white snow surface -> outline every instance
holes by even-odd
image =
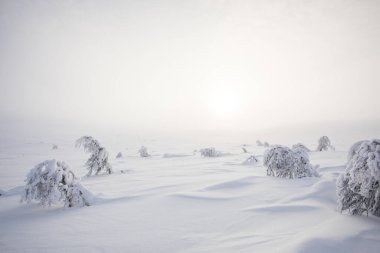
[[[193,154],[193,149],[201,149],[204,145],[163,143],[152,139],[134,143],[122,140],[110,141],[99,139],[110,153],[110,161],[115,174],[85,177],[87,154],[73,147],[75,139],[54,140],[60,148],[53,151],[49,142],[19,140],[2,142],[0,148],[0,187],[5,193],[0,199],[0,252],[129,252],[133,253],[210,252],[256,252],[351,253],[380,252],[380,219],[373,216],[357,216],[343,215],[337,211],[337,202],[335,182],[339,174],[344,172],[349,147],[353,142],[335,140],[337,151],[309,152],[312,165],[320,164],[319,177],[297,179],[291,180],[266,176],[266,169],[262,165],[262,156],[266,148],[256,146],[253,138],[250,144],[250,153],[241,153],[241,143],[226,142],[210,143],[220,151],[231,155],[216,157],[201,157],[199,153]],[[65,208],[61,205],[45,208],[36,203],[30,204],[20,204],[20,194],[28,171],[38,163],[53,158],[65,161],[81,179],[80,183],[95,195],[91,206],[79,208]],[[142,160],[135,151],[143,144],[150,147],[151,156]],[[260,160],[253,166],[241,165],[251,154]],[[316,137],[314,142],[306,142],[307,147],[315,148],[317,144]],[[116,160],[115,156],[120,150],[124,156]]]

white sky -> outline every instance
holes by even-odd
[[[53,120],[106,127],[161,129],[249,129],[253,130],[280,125],[336,120],[380,119],[380,1],[361,0],[289,1],[238,1],[176,0],[170,1],[11,1],[0,0],[0,116],[46,121]]]

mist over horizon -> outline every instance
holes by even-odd
[[[376,129],[379,118],[380,72],[377,67],[380,63],[380,1],[374,1],[247,1],[109,1],[11,1],[1,0],[0,5],[0,111],[2,135],[22,133],[26,136],[38,133],[73,134],[89,132],[130,134],[185,133],[197,132],[212,133],[234,133],[251,134],[279,129],[290,129],[296,126],[309,126],[326,125],[347,128],[352,122],[358,130],[362,122],[364,132],[369,128]]]
[[[187,151],[204,146],[214,146],[221,147],[244,145],[255,146],[256,140],[266,141],[271,144],[292,145],[298,142],[305,143],[312,147],[316,145],[317,141],[321,136],[325,135],[329,136],[335,145],[339,148],[346,149],[358,140],[368,140],[380,137],[380,120],[340,121],[315,122],[311,123],[282,125],[259,129],[247,129],[243,130],[231,129],[200,129],[196,130],[172,129],[155,129],[143,128],[139,129],[112,127],[100,127],[97,125],[92,125],[78,124],[78,122],[63,122],[58,120],[42,122],[40,121],[35,122],[21,119],[17,120],[1,121],[0,128],[0,140],[2,143],[1,148],[5,148],[12,143],[26,144],[31,143],[37,143],[50,145],[54,143],[69,147],[74,147],[75,140],[81,136],[86,135],[94,136],[113,150],[119,147],[133,147],[137,148],[142,145],[147,145],[151,147],[179,148]]]

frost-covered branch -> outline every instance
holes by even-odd
[[[63,162],[54,160],[47,160],[37,165],[29,172],[25,181],[26,185],[22,194],[21,201],[29,203],[34,200],[39,201],[44,206],[49,206],[63,201],[66,208],[67,207],[75,207],[88,206],[91,195],[77,180],[74,174],[70,169],[68,165]]]
[[[354,144],[351,148],[348,155],[348,161],[345,173],[340,175],[337,181],[338,209],[342,212],[346,211],[351,214],[356,215],[360,215],[364,213],[369,213],[380,217],[380,140],[376,139],[371,141],[361,141]]]
[[[140,157],[149,157],[150,155],[148,152],[147,148],[144,146],[143,146],[139,149],[138,153],[139,151]]]
[[[264,164],[267,168],[267,175],[271,176],[294,179],[295,178],[309,177],[317,175],[315,168],[310,164],[308,154],[304,150],[300,149],[291,149],[284,146],[276,145],[271,148],[265,151],[264,156]]]
[[[243,165],[255,165],[258,161],[258,159],[253,155],[252,155],[246,159],[243,163]]]
[[[109,156],[108,153],[104,147],[100,146],[99,142],[91,137],[92,136],[83,136],[76,141],[76,147],[83,147],[86,153],[91,153],[91,157],[87,160],[86,165],[89,171],[87,176],[91,176],[93,172],[97,175],[100,171],[104,170],[109,174],[113,173],[112,168],[108,161]]]
[[[306,152],[310,152],[311,150],[305,146],[305,145],[301,143],[297,143],[298,144],[294,144],[292,147],[293,150],[297,150],[298,149],[302,150]]]
[[[318,141],[318,144],[317,151],[326,151],[330,149],[331,150],[335,150],[335,149],[331,144],[331,143],[330,139],[326,136],[322,136]]]
[[[200,149],[201,156],[206,157],[216,157],[221,156],[222,153],[218,151],[213,147],[209,147],[211,148],[206,148]]]

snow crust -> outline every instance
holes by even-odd
[[[248,157],[241,150],[240,142],[216,144],[217,149],[230,155],[207,159],[198,154],[194,155],[192,150],[208,145],[172,145],[145,141],[156,155],[144,160],[136,152],[142,143],[133,145],[126,142],[103,141],[110,154],[109,161],[114,171],[112,175],[102,174],[91,177],[84,176],[88,173],[84,162],[88,159],[88,155],[73,147],[73,140],[56,142],[60,149],[52,150],[51,144],[36,142],[2,143],[0,149],[0,188],[4,194],[0,197],[0,252],[163,252],[167,253],[184,252],[242,252],[323,253],[327,252],[348,253],[374,253],[380,250],[380,218],[373,216],[354,216],[340,213],[337,208],[336,181],[339,175],[345,171],[349,144],[339,145],[336,151],[308,152],[310,164],[320,164],[319,177],[308,177],[292,180],[266,176],[266,169],[262,164],[265,148],[256,146],[254,138],[249,149],[259,161],[252,166],[243,166]],[[46,208],[37,203],[20,204],[20,197],[25,185],[23,181],[30,168],[42,161],[54,158],[66,161],[85,188],[94,195],[90,206],[78,208],[65,208],[63,202]],[[315,148],[316,142],[302,142],[310,148]],[[123,151],[123,157],[116,160],[116,153]]]

